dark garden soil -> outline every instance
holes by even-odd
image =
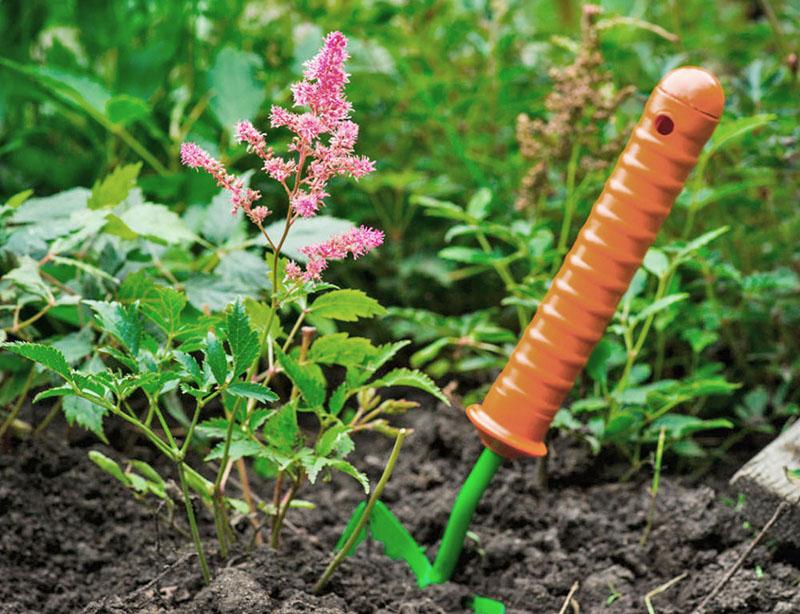
[[[177,612],[197,614],[388,612],[462,612],[470,591],[505,601],[509,612],[557,613],[575,580],[581,583],[575,596],[582,612],[645,612],[644,595],[685,572],[686,577],[652,599],[656,613],[689,613],[744,550],[755,531],[745,525],[743,513],[723,501],[737,496],[725,484],[736,465],[718,466],[697,486],[680,477],[663,479],[654,529],[647,547],[639,546],[648,504],[645,479],[619,484],[619,471],[567,441],[555,441],[549,488],[545,493],[537,487],[535,462],[518,462],[502,469],[480,506],[472,527],[480,542],[469,542],[452,583],[420,591],[405,564],[384,558],[380,545],[367,543],[338,570],[323,596],[312,596],[309,589],[321,573],[352,508],[364,497],[356,483],[340,479],[305,493],[318,506],[312,511],[292,510],[280,554],[263,547],[248,555],[243,551],[224,563],[213,557],[214,581],[203,587],[190,546],[122,488],[87,460],[88,439],[68,447],[60,441],[12,444],[0,457],[0,613],[140,613]],[[455,492],[480,448],[470,424],[455,409],[420,410],[408,420],[416,430],[407,443],[383,499],[430,554],[434,553]],[[707,612],[800,612],[800,552],[765,539],[709,608]],[[357,465],[378,477],[391,443],[362,440]],[[210,517],[204,516],[207,552],[214,553]]]

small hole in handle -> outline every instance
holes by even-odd
[[[655,125],[656,131],[660,134],[665,136],[671,134],[674,129],[674,122],[669,116],[665,115],[658,115],[655,119]]]

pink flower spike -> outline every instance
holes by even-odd
[[[317,212],[321,203],[318,195],[312,192],[312,193],[305,192],[301,190],[291,199],[291,205],[295,212],[302,217],[306,218],[314,216]]]
[[[221,169],[222,165],[204,150],[196,144],[192,142],[182,143],[180,152],[182,164],[190,168],[201,168],[212,174],[216,170]]]
[[[248,216],[252,222],[258,225],[263,224],[264,220],[272,213],[267,207],[263,206],[259,206],[251,209],[246,212]]]
[[[267,149],[265,135],[256,130],[252,123],[248,121],[239,121],[236,126],[236,134],[237,142],[248,144],[248,151],[255,153],[263,159],[271,158],[270,153]]]
[[[306,265],[306,270],[303,275],[304,281],[320,281],[322,272],[327,268],[327,261],[323,259],[310,259]]]
[[[301,267],[294,261],[289,261],[285,267],[285,274],[286,278],[292,280],[296,280],[301,278],[303,274]]]

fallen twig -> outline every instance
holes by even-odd
[[[782,501],[777,507],[772,516],[759,533],[752,541],[745,551],[720,581],[716,584],[712,590],[691,614],[700,614],[711,601],[724,587],[742,565],[754,549],[760,542],[769,530],[777,521],[785,510],[789,507],[790,503],[786,501]]]
[[[571,602],[573,602],[573,597],[575,593],[579,587],[579,582],[575,581],[571,587],[569,592],[558,614],[566,614],[568,608]]]
[[[653,589],[645,595],[644,600],[648,613],[649,614],[656,614],[654,607],[652,604],[652,598],[657,595],[667,590],[685,578],[688,574],[688,572],[684,572],[684,573]]]

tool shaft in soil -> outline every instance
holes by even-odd
[[[485,448],[479,457],[460,490],[457,496],[449,518],[446,527],[435,561],[428,577],[424,579],[423,586],[442,583],[447,581],[451,578],[463,548],[464,540],[471,521],[478,504],[493,477],[505,459],[489,448]]]

